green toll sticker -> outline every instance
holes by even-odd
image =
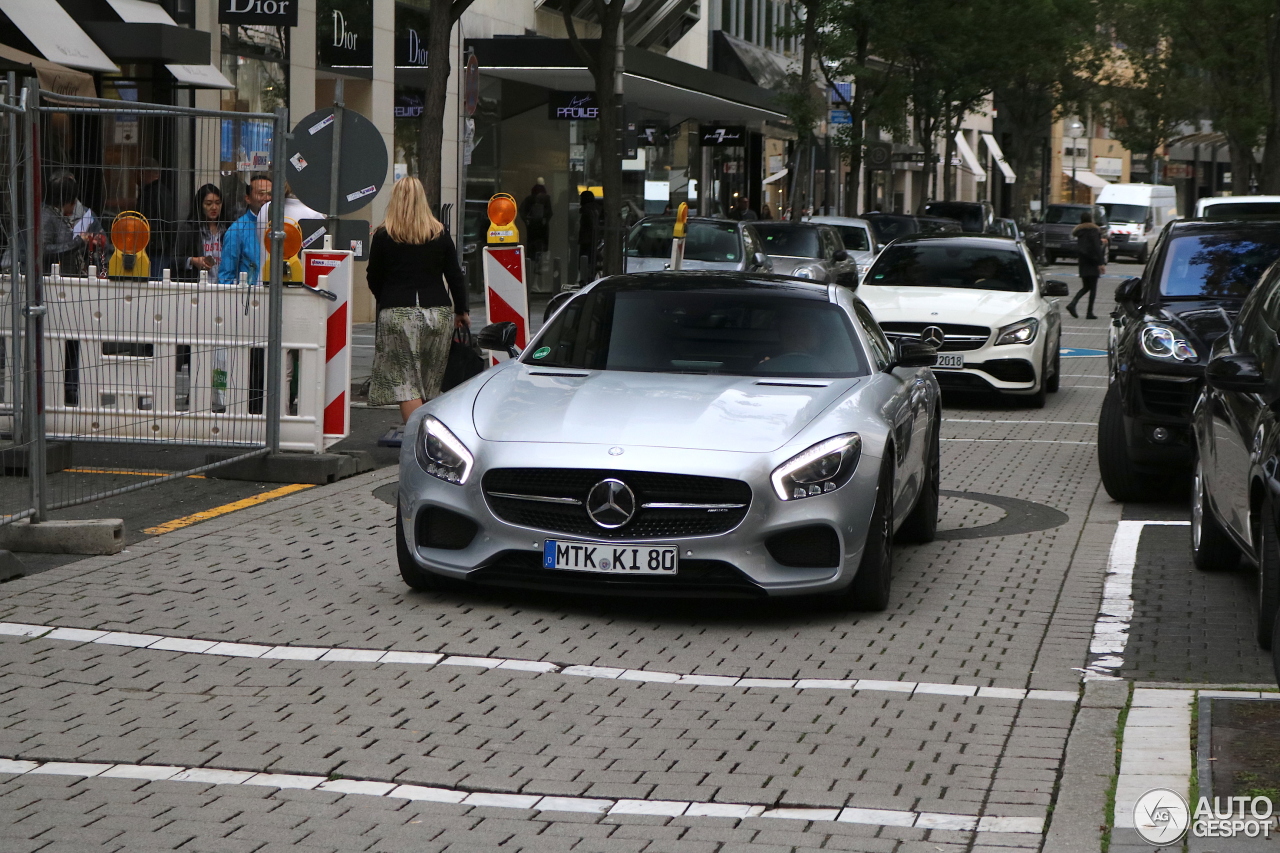
[[[537,359],[541,359],[547,356],[551,352],[550,347],[543,346],[539,348],[532,354],[532,358]]]

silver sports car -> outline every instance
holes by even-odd
[[[876,610],[888,606],[894,535],[927,542],[937,529],[940,395],[931,371],[934,348],[914,340],[890,345],[865,306],[847,289],[772,276],[687,272],[656,272],[603,279],[577,293],[518,355],[421,407],[407,424],[400,465],[396,547],[403,578],[413,589],[434,589],[451,580],[478,584],[659,595],[772,596],[820,593],[842,606]],[[496,324],[481,331],[481,344],[513,353],[514,325]]]

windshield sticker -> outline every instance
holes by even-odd
[[[545,346],[539,348],[532,354],[532,358],[537,359],[541,359],[547,356],[551,352],[550,347]]]

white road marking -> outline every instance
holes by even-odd
[[[1043,831],[1043,818],[949,814],[886,809],[801,807],[773,808],[767,805],[660,800],[612,799],[470,791],[448,788],[437,788],[373,780],[332,779],[319,775],[259,773],[250,771],[144,765],[77,762],[48,762],[0,758],[0,775],[18,776],[47,774],[223,785],[245,785],[320,791],[351,796],[365,796],[523,810],[695,817],[766,818],[987,832],[1038,834]]]
[[[1120,680],[1115,673],[1123,664],[1134,606],[1132,595],[1133,575],[1141,535],[1146,526],[1189,526],[1189,521],[1167,521],[1123,520],[1118,523],[1109,554],[1107,571],[1102,600],[1090,645],[1090,654],[1095,656],[1086,667],[1085,680]]]
[[[127,637],[129,647],[220,657],[236,657],[304,663],[316,662],[421,667],[449,666],[522,671],[544,674],[557,673],[564,676],[700,686],[754,689],[870,691],[930,695],[952,695],[990,699],[1076,701],[1077,695],[1068,692],[944,683],[923,683],[869,679],[783,679],[675,673],[588,665],[560,665],[551,662],[391,650],[262,645],[36,625],[0,622],[0,635],[91,644],[122,645],[121,637]]]

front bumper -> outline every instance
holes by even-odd
[[[629,447],[623,457],[610,456],[608,446],[481,441],[473,450],[477,464],[465,486],[446,483],[421,471],[412,452],[412,436],[406,434],[400,466],[398,510],[410,553],[422,568],[445,577],[487,585],[628,594],[752,597],[798,595],[841,590],[850,583],[859,564],[875,498],[881,460],[864,452],[850,481],[833,492],[795,501],[779,501],[771,489],[768,454]],[[750,485],[751,501],[745,517],[730,531],[716,535],[635,539],[586,536],[513,524],[494,515],[482,485],[485,473],[495,468],[608,469],[625,482],[627,472],[655,471],[739,479]],[[678,545],[680,566],[673,576],[647,576],[546,570],[540,566],[545,539],[588,541],[612,548],[627,543]],[[770,552],[777,535],[816,525],[830,527],[838,543],[832,565],[804,568],[785,565]],[[437,507],[471,520],[476,528],[463,547],[426,547],[418,530],[421,513]]]
[[[1201,376],[1171,373],[1141,372],[1126,376],[1124,415],[1126,434],[1131,460],[1137,465],[1155,470],[1163,469],[1168,466],[1187,467],[1193,456],[1192,411],[1203,381]],[[1163,438],[1159,435],[1158,430],[1163,430]]]
[[[963,355],[964,368],[934,368],[934,374],[942,390],[994,391],[1016,395],[1032,394],[1037,391],[1042,380],[1042,347],[1038,339],[1027,346],[1017,344],[997,346],[988,344],[978,349],[959,353],[945,353]]]

